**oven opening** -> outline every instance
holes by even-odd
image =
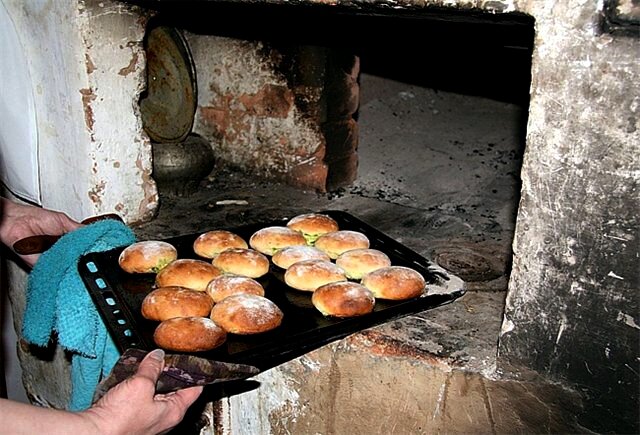
[[[227,5],[203,8],[206,18],[181,17],[179,11],[162,11],[149,25],[179,29],[190,51],[197,81],[197,100],[190,132],[212,145],[214,165],[209,174],[198,176],[197,188],[182,192],[183,180],[160,187],[160,208],[154,220],[137,229],[143,238],[166,238],[217,228],[229,228],[315,211],[344,209],[463,280],[467,293],[458,302],[399,320],[365,335],[371,349],[390,349],[394,343],[416,355],[428,354],[472,373],[489,373],[495,368],[512,255],[512,245],[520,191],[520,172],[524,153],[533,42],[533,21],[529,17],[411,12],[379,15],[339,13],[322,8],[244,7]],[[243,25],[243,13],[260,14],[264,19],[257,24]]]
[[[466,296],[472,318],[482,318],[469,334],[461,317],[458,333],[468,335],[475,354],[461,357],[480,364],[493,365],[509,275],[525,139],[533,37],[533,20],[520,14],[507,16],[408,12],[379,15],[337,13],[321,8],[252,7],[264,17],[257,25],[241,26],[243,6],[204,7],[206,19],[164,10],[150,22],[149,29],[163,28],[180,33],[192,59],[183,63],[193,67],[197,102],[189,135],[212,145],[213,158],[185,146],[173,163],[192,166],[184,172],[197,180],[187,192],[184,179],[167,173],[179,169],[160,165],[162,149],[177,144],[154,144],[154,168],[160,191],[160,210],[155,220],[141,229],[149,228],[149,236],[171,236],[203,230],[210,226],[233,226],[311,211],[338,209],[349,211],[463,280],[470,293]],[[308,20],[308,13],[320,14],[321,19]],[[153,126],[163,129],[173,117]],[[202,172],[202,162],[211,167]],[[161,45],[162,56],[169,50]]]

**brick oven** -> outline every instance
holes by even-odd
[[[69,1],[40,6],[4,0],[29,55],[38,117],[41,203],[79,217],[117,210],[142,238],[163,238],[305,211],[333,208],[349,210],[464,280],[468,293],[456,303],[368,329],[310,352],[256,376],[259,388],[211,390],[185,421],[183,430],[222,433],[263,433],[638,432],[639,315],[638,308],[638,211],[639,9],[634,1],[431,0],[427,1],[188,1]],[[177,31],[187,48],[194,89],[186,129],[209,145],[216,165],[187,192],[163,187],[158,181],[159,148],[143,111],[150,90],[148,34],[161,26]],[[59,349],[36,350],[18,345],[25,387],[31,401],[57,407],[69,394],[67,362]],[[24,271],[10,265],[11,301],[17,331],[24,308]]]

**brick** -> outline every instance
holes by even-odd
[[[354,150],[354,152],[338,160],[328,163],[329,168],[327,177],[326,188],[330,191],[340,187],[346,186],[352,183],[357,178],[358,156]]]
[[[326,192],[326,187],[328,171],[328,166],[323,162],[321,158],[315,158],[292,168],[286,176],[286,181],[293,186],[301,188],[310,188],[320,192]]]
[[[286,87],[281,85],[267,84],[258,92],[254,94],[243,94],[238,97],[238,100],[249,114],[261,117],[280,118],[287,118],[293,106],[294,96],[291,90]]]
[[[322,130],[326,141],[326,152],[325,161],[329,163],[336,160],[352,154],[357,149],[358,143],[358,123],[352,118],[340,121],[327,123],[322,126]]]

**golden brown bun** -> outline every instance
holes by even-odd
[[[278,327],[281,323],[283,316],[282,311],[270,300],[260,296],[248,294],[241,294],[227,297],[213,307],[210,318],[229,333],[239,334],[244,335],[262,333]]]
[[[268,258],[263,254],[252,249],[238,248],[231,248],[222,252],[212,260],[213,265],[217,267],[224,272],[233,274],[246,276],[252,278],[257,278],[266,274],[269,270],[270,263]]]
[[[182,352],[195,352],[211,350],[223,344],[226,340],[226,332],[207,317],[179,317],[166,320],[160,323],[155,330],[153,338],[156,344],[160,347],[167,350]]]
[[[356,249],[347,251],[341,254],[336,260],[336,264],[344,270],[348,278],[352,279],[359,280],[366,274],[383,267],[391,266],[391,262],[388,256],[384,253],[374,249],[366,248],[364,249]]]
[[[275,265],[283,269],[286,269],[296,262],[315,259],[329,261],[331,260],[328,255],[322,251],[312,246],[291,246],[279,250],[273,255],[272,260]]]
[[[321,286],[332,282],[345,281],[347,280],[343,270],[329,261],[321,260],[306,260],[292,264],[286,271],[284,277],[286,284],[293,288],[304,291],[313,291]]]
[[[347,317],[357,316],[370,313],[373,309],[375,304],[375,299],[372,293],[365,287],[360,284],[347,281],[332,283],[320,287],[313,292],[312,299],[313,304],[324,316]]]
[[[118,260],[120,267],[125,271],[129,273],[157,273],[171,262],[177,259],[177,251],[174,246],[166,242],[149,240],[134,243],[125,248],[121,253]]]
[[[245,276],[231,275],[222,275],[212,280],[207,287],[206,292],[213,301],[213,302],[217,303],[227,297],[237,294],[253,294],[259,296],[264,296],[265,293],[262,285],[253,279]]]
[[[144,299],[142,303],[141,310],[143,317],[150,320],[161,321],[177,317],[188,317],[195,316],[208,317],[214,302],[206,293],[201,292],[182,287],[173,286],[171,287],[161,287],[150,292]]]
[[[349,250],[369,248],[369,240],[363,233],[347,230],[341,230],[329,233],[320,236],[313,245],[317,248],[320,249],[329,255],[331,259],[336,259],[341,254]]]
[[[294,217],[287,223],[287,227],[302,233],[307,241],[308,244],[312,245],[320,235],[331,232],[338,231],[339,229],[338,223],[332,218],[326,215],[314,213],[309,213],[307,214],[302,214]]]
[[[155,283],[157,287],[178,286],[185,287],[199,291],[205,291],[207,284],[213,279],[222,274],[221,270],[206,261],[191,259],[179,259],[174,261],[164,268],[156,277]]]
[[[416,271],[407,267],[397,266],[390,266],[373,271],[363,277],[362,284],[370,290],[376,298],[392,300],[402,300],[417,297],[423,294],[426,284],[422,275]]]
[[[277,250],[290,246],[307,245],[306,240],[303,235],[299,232],[286,227],[278,226],[272,226],[263,228],[255,232],[250,238],[249,243],[252,248],[266,255],[272,256]]]
[[[213,259],[215,257],[221,252],[230,248],[248,248],[247,243],[238,235],[229,231],[223,230],[213,230],[202,234],[196,238],[193,244],[193,249],[196,254],[205,258]]]

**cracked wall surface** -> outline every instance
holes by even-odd
[[[109,212],[117,212],[130,223],[149,219],[155,211],[158,199],[155,184],[151,178],[151,151],[148,139],[143,133],[137,110],[138,97],[145,85],[142,47],[146,18],[142,11],[120,2],[106,1],[59,1],[25,2],[9,0],[3,2],[15,23],[20,40],[27,55],[34,94],[38,134],[38,155],[43,207],[62,211],[79,220],[89,216]],[[38,403],[61,408],[68,396],[68,362],[60,349],[38,350],[21,343],[18,347],[27,393]],[[24,291],[25,274],[16,264],[10,264],[10,295],[16,331],[20,331],[25,302]]]
[[[617,424],[603,417],[610,412],[618,422],[618,431],[636,431],[638,422],[638,328],[618,321],[619,313],[630,313],[637,320],[640,306],[638,298],[638,194],[640,135],[637,128],[640,97],[639,38],[613,36],[599,31],[599,6],[591,2],[570,1],[533,3],[527,9],[536,19],[536,38],[534,50],[527,144],[522,173],[523,186],[514,244],[514,262],[505,316],[505,328],[500,340],[500,356],[505,366],[517,364],[578,385],[591,399],[581,419],[585,425],[602,431]]]

